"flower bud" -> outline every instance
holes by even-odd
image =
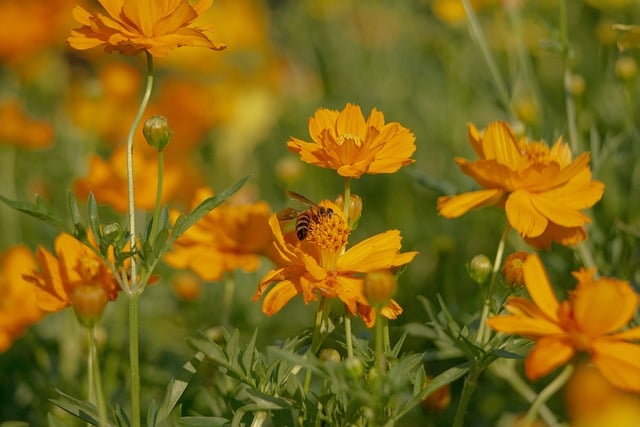
[[[635,78],[637,74],[637,63],[635,59],[629,56],[623,56],[618,59],[615,64],[615,72],[618,77],[619,78],[624,81],[629,81]]]
[[[519,251],[509,255],[503,264],[502,273],[507,284],[512,287],[522,287],[524,284],[523,269],[523,265],[529,254],[523,251]]]
[[[171,140],[173,132],[168,123],[167,119],[161,116],[156,115],[146,120],[143,127],[143,133],[146,140],[149,145],[155,148],[159,151],[162,151]]]
[[[123,234],[123,230],[119,223],[111,222],[103,226],[102,233],[105,240],[108,244],[113,244],[119,241]]]
[[[101,318],[105,307],[108,301],[108,295],[106,290],[99,283],[91,283],[87,284],[81,284],[74,287],[71,293],[71,303],[77,318],[80,323],[87,328],[91,328],[97,324]]]
[[[199,278],[195,274],[188,272],[182,272],[175,274],[172,278],[172,286],[173,290],[178,297],[185,301],[192,301],[196,299],[200,296],[202,288],[202,284]]]
[[[387,270],[382,270],[365,274],[364,283],[364,291],[365,297],[374,308],[379,308],[385,306],[392,299],[397,287],[397,283],[393,274]]]
[[[492,264],[488,257],[482,254],[475,256],[467,265],[467,271],[472,280],[478,284],[478,285],[482,285],[486,280],[492,271]]]
[[[445,410],[450,405],[451,399],[451,388],[450,384],[445,384],[445,385],[437,389],[426,397],[421,403],[426,410],[430,412],[441,412]],[[426,388],[432,379],[433,378],[429,377],[425,380],[423,388]]]
[[[568,85],[568,89],[570,93],[573,97],[579,97],[583,95],[585,90],[586,84],[585,80],[583,76],[579,74],[572,74],[569,78]]]
[[[319,360],[323,361],[324,362],[339,362],[341,359],[340,353],[336,350],[332,348],[324,348],[322,349],[321,349],[318,356]]]
[[[344,362],[346,371],[349,376],[353,379],[358,379],[363,375],[364,371],[364,367],[363,363],[361,359],[357,357],[348,357]]]
[[[355,194],[350,194],[350,200],[348,210],[348,220],[349,228],[352,232],[357,226],[361,215],[363,206],[362,204],[362,200],[359,196]],[[335,200],[335,204],[342,210],[344,210],[344,195],[340,194]]]

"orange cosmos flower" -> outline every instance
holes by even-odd
[[[0,257],[0,352],[7,350],[15,339],[21,335],[26,328],[40,320],[44,313],[38,306],[35,289],[30,284],[26,283],[22,275],[33,271],[36,267],[36,262],[30,250],[24,246],[15,246],[3,253]]]
[[[472,209],[490,205],[504,206],[509,223],[531,245],[537,248],[549,248],[552,241],[565,245],[574,245],[586,239],[584,225],[592,221],[581,211],[592,206],[602,197],[604,186],[602,182],[593,180],[589,166],[589,153],[583,153],[573,160],[568,146],[559,139],[551,148],[542,142],[530,142],[525,139],[517,140],[507,123],[497,121],[490,124],[482,136],[472,124],[468,124],[468,134],[471,145],[480,159],[475,162],[456,157],[456,162],[464,173],[470,176],[485,189],[454,196],[439,197],[437,208],[440,214],[447,218],[457,218]]]
[[[7,144],[30,149],[37,149],[46,148],[52,145],[54,136],[54,131],[52,125],[47,122],[34,120],[27,116],[27,115],[17,100],[5,100],[0,103],[0,123],[4,123],[0,130],[0,144]]]
[[[349,228],[339,208],[332,202],[326,200],[317,204],[326,209],[332,209],[332,215],[317,214],[310,219],[308,231],[303,241],[299,240],[295,230],[284,235],[276,214],[272,215],[269,221],[274,241],[274,249],[277,266],[263,277],[252,300],[256,302],[271,284],[276,283],[268,292],[263,302],[262,309],[265,314],[274,315],[296,295],[301,293],[305,303],[316,300],[318,295],[330,298],[340,298],[352,314],[361,316],[369,328],[375,323],[375,312],[364,295],[364,277],[366,273],[392,269],[408,263],[413,259],[417,252],[400,253],[401,241],[400,231],[391,230],[366,239],[345,251],[349,233]],[[403,310],[394,300],[390,300],[380,311],[381,315],[394,320]]]
[[[271,212],[269,207],[264,201],[251,204],[236,204],[226,203],[214,209],[191,227],[175,242],[173,250],[165,255],[164,260],[167,264],[173,267],[192,270],[204,280],[213,281],[221,279],[224,272],[240,269],[249,272],[255,271],[259,266],[261,254],[266,254],[271,240],[271,233],[267,222]],[[202,187],[197,193],[194,201],[193,207],[212,194],[211,190]]]
[[[287,144],[290,151],[298,153],[304,162],[326,168],[335,169],[341,176],[358,178],[363,174],[394,173],[402,167],[415,161],[409,158],[415,151],[415,137],[408,129],[395,122],[385,124],[383,113],[373,108],[366,122],[359,106],[348,103],[341,112],[322,108],[316,111],[315,116],[309,119],[309,131],[313,142],[307,142],[291,137]]]
[[[523,267],[525,285],[533,301],[520,297],[510,297],[505,307],[511,315],[491,317],[487,322],[493,329],[509,334],[521,334],[537,342],[525,360],[525,372],[530,379],[534,380],[549,373],[554,369],[570,361],[579,351],[589,354],[592,362],[609,382],[623,390],[640,391],[640,345],[628,341],[640,339],[640,327],[624,329],[632,319],[639,305],[639,297],[627,282],[611,278],[595,279],[595,269],[583,269],[572,274],[578,279],[578,284],[568,300],[558,302],[540,259],[535,254],[528,257]]]
[[[86,309],[86,306],[76,306],[85,304],[87,293],[98,295],[105,302],[115,299],[120,288],[111,270],[97,254],[87,246],[68,234],[62,233],[55,239],[55,256],[42,247],[38,248],[37,255],[41,270],[24,275],[25,279],[35,284],[39,305],[44,311],[53,312],[61,310],[69,305],[73,305],[76,312]]]
[[[134,55],[144,50],[155,56],[165,56],[173,49],[183,46],[205,47],[216,50],[223,50],[226,45],[214,43],[209,33],[210,26],[197,26],[193,22],[211,6],[214,0],[199,0],[192,6],[188,0],[98,0],[110,16],[99,13],[91,13],[80,6],[76,6],[73,11],[74,18],[83,26],[72,31],[67,41],[74,49],[83,50],[103,46],[107,52],[117,51],[124,54]]]

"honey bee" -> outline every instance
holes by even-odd
[[[299,210],[292,208],[287,208],[278,213],[278,219],[281,221],[291,220],[296,219],[295,227],[296,235],[300,241],[304,240],[307,236],[310,225],[312,222],[316,222],[322,217],[326,216],[331,219],[333,213],[333,209],[320,206],[301,195],[292,191],[284,191],[291,199],[296,201],[308,208],[304,210]]]

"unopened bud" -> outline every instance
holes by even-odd
[[[162,151],[171,140],[173,132],[168,123],[167,119],[161,116],[156,115],[146,120],[143,127],[143,133],[146,140],[149,145],[155,148],[159,151]]]
[[[358,379],[363,375],[364,371],[364,366],[361,358],[355,357],[348,357],[344,362],[347,373],[352,379]]]
[[[357,226],[361,216],[363,207],[362,200],[358,195],[354,194],[350,194],[350,199],[348,209],[348,220],[349,228],[352,232]],[[344,195],[340,194],[335,200],[335,204],[343,210],[344,210]]]
[[[523,269],[523,265],[529,254],[523,251],[519,251],[510,254],[505,261],[502,269],[502,273],[507,284],[512,287],[522,287],[524,284]]]
[[[105,307],[108,301],[108,295],[106,290],[100,284],[94,283],[88,284],[81,284],[74,287],[71,293],[71,303],[77,318],[82,325],[90,329],[97,324],[101,318]]]
[[[373,307],[378,308],[385,306],[392,299],[397,287],[397,283],[393,274],[387,270],[382,270],[365,274],[364,283],[364,291],[365,297]]]
[[[484,283],[492,271],[492,264],[488,257],[482,254],[475,256],[467,265],[467,271],[472,280],[481,286]]]
[[[423,406],[427,411],[432,412],[441,412],[445,410],[450,405],[451,401],[451,388],[450,384],[445,384],[445,385],[437,389],[430,394],[421,402]],[[428,377],[425,381],[423,388],[427,387],[431,381],[432,377]]]
[[[108,244],[113,244],[119,241],[123,234],[123,230],[119,223],[113,222],[104,225],[102,232],[104,239]]]
[[[331,348],[324,348],[322,349],[321,349],[318,356],[319,360],[323,361],[324,362],[339,362],[341,359],[340,353],[335,349]]]

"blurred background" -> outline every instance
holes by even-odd
[[[401,277],[396,297],[405,312],[391,327],[398,336],[409,325],[428,321],[417,294],[434,301],[439,293],[462,324],[471,321],[481,304],[478,289],[468,277],[464,264],[481,252],[493,259],[506,219],[496,208],[473,212],[453,221],[438,217],[435,207],[438,196],[471,190],[475,185],[456,168],[454,157],[475,158],[465,134],[468,121],[483,129],[492,120],[507,120],[519,134],[552,142],[562,135],[568,139],[567,96],[574,107],[579,152],[591,150],[593,177],[606,183],[605,198],[592,210],[588,246],[601,273],[638,283],[640,221],[637,51],[619,51],[612,23],[640,24],[640,4],[635,0],[471,0],[507,92],[500,94],[458,0],[270,0],[217,0],[202,21],[212,23],[214,39],[229,46],[222,53],[200,49],[178,49],[165,58],[156,58],[156,87],[146,116],[165,115],[175,133],[167,149],[164,203],[184,211],[199,187],[205,185],[218,192],[245,175],[251,175],[241,195],[248,200],[266,200],[275,212],[287,206],[286,188],[316,200],[334,197],[342,191],[342,180],[333,172],[304,164],[285,148],[290,135],[309,141],[307,121],[319,107],[341,110],[348,101],[360,105],[366,117],[374,107],[416,135],[415,163],[393,175],[368,175],[352,182],[352,191],[361,196],[365,209],[351,243],[395,227],[403,232],[403,250],[420,252]],[[64,40],[75,26],[71,13],[75,0],[0,0],[0,194],[13,199],[33,201],[37,193],[59,214],[65,213],[68,188],[83,202],[91,190],[103,207],[102,217],[123,222],[126,206],[124,148],[128,128],[138,107],[145,69],[144,57],[70,50]],[[0,420],[20,420],[42,426],[56,389],[74,390],[84,376],[84,339],[69,309],[46,317],[13,340],[0,355]],[[167,381],[193,353],[184,339],[220,324],[219,310],[222,282],[202,282],[162,265],[160,282],[146,291],[142,301],[143,397],[161,399]],[[250,299],[270,262],[265,259],[256,273],[233,272],[237,292],[230,323],[248,337],[257,328],[262,346],[299,333],[301,325],[311,325],[315,309],[297,299],[270,319]],[[111,401],[126,405],[126,301],[109,304],[102,325],[105,388]],[[468,425],[492,427],[529,407],[499,380],[488,377],[474,396]],[[22,243],[34,251],[39,244],[51,250],[56,229],[0,205],[0,251]],[[139,133],[136,145],[137,199],[140,209],[151,209],[155,190],[155,157]],[[572,289],[569,272],[582,265],[571,249],[556,247],[542,254],[554,284]],[[214,408],[204,371],[185,394],[185,408],[209,416]],[[405,425],[448,425],[461,385],[454,382],[452,406],[439,413],[418,408],[408,416]],[[418,336],[410,336],[404,349],[421,353],[434,345]],[[456,360],[427,362],[427,371],[436,375]],[[193,293],[180,292],[180,280],[196,280]],[[12,313],[0,304],[0,321],[10,323]],[[527,249],[514,234],[508,250]],[[366,338],[369,331],[358,320],[355,332]],[[81,1],[87,9],[97,10],[98,2]],[[562,413],[561,400],[551,402]]]

